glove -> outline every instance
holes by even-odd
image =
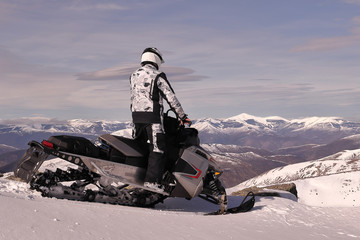
[[[181,124],[182,126],[187,125],[189,128],[191,126],[192,122],[187,116],[186,114],[183,118],[182,120],[181,118]]]

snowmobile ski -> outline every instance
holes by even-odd
[[[254,206],[255,202],[255,195],[254,193],[250,191],[245,197],[239,205],[235,207],[230,208],[223,210],[221,209],[217,211],[205,214],[206,215],[219,215],[234,214],[238,213],[247,212],[251,210]],[[251,199],[248,199],[249,198]]]

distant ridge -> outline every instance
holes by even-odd
[[[325,157],[344,150],[352,150],[360,148],[360,122],[349,121],[340,117],[311,117],[289,120],[279,116],[259,117],[243,113],[229,118],[205,118],[194,120],[192,127],[198,130],[202,146],[211,152],[224,170],[223,181],[227,187],[232,186],[274,168]],[[8,155],[3,154],[20,149],[26,149],[28,141],[33,140],[40,141],[54,135],[73,135],[85,137],[94,141],[99,135],[107,133],[131,137],[131,122],[111,121],[93,121],[81,119],[63,120],[44,118],[22,118],[11,120],[0,120],[0,145],[0,165],[4,166],[10,164]],[[14,152],[12,161],[16,160],[17,156],[21,156],[21,152]]]

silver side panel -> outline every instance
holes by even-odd
[[[189,164],[196,172],[194,175],[181,172],[175,172],[173,173],[179,183],[184,187],[191,197],[195,197],[202,191],[203,185],[203,179],[207,172],[209,165],[209,161],[203,157],[195,153],[198,148],[196,146],[192,146],[184,150],[181,158]]]
[[[125,183],[130,184],[143,185],[143,180],[145,177],[146,170],[142,168],[136,167],[114,162],[107,161],[99,159],[88,157],[81,157],[86,166],[92,171],[106,177]]]

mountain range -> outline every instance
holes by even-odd
[[[203,146],[207,151],[211,152],[223,168],[225,177],[223,180],[226,186],[230,187],[248,179],[256,176],[265,171],[275,168],[306,161],[314,160],[328,156],[344,150],[352,150],[360,148],[360,123],[346,120],[338,117],[314,117],[299,119],[288,120],[280,117],[271,117],[263,118],[246,114],[242,114],[226,119],[200,119],[193,126],[199,130]]]
[[[356,134],[360,134],[360,122],[348,121],[342,118],[336,117],[314,117],[299,119],[288,120],[280,117],[269,117],[263,118],[241,113],[240,115],[225,119],[201,119],[195,122],[194,127],[200,131],[203,143],[210,143],[233,144],[243,146],[249,146],[272,151],[280,149],[308,144],[327,144],[340,138]]]
[[[314,117],[290,120],[280,117],[258,117],[247,114],[241,114],[230,118],[222,119],[206,118],[195,120],[192,127],[196,128],[199,132],[199,136],[203,147],[210,152],[224,170],[223,178],[224,184],[228,187],[232,186],[274,168],[296,163],[322,158],[344,150],[360,149],[360,122],[351,121],[338,117]],[[111,133],[130,136],[131,123],[116,121],[91,121],[78,119],[65,121],[60,121],[55,119],[37,118],[24,118],[14,120],[0,120],[0,171],[8,170],[12,168],[16,159],[20,158],[23,150],[27,148],[27,142],[31,140],[39,140],[46,139],[50,136],[64,134],[82,136],[94,141],[97,136],[106,133]]]

